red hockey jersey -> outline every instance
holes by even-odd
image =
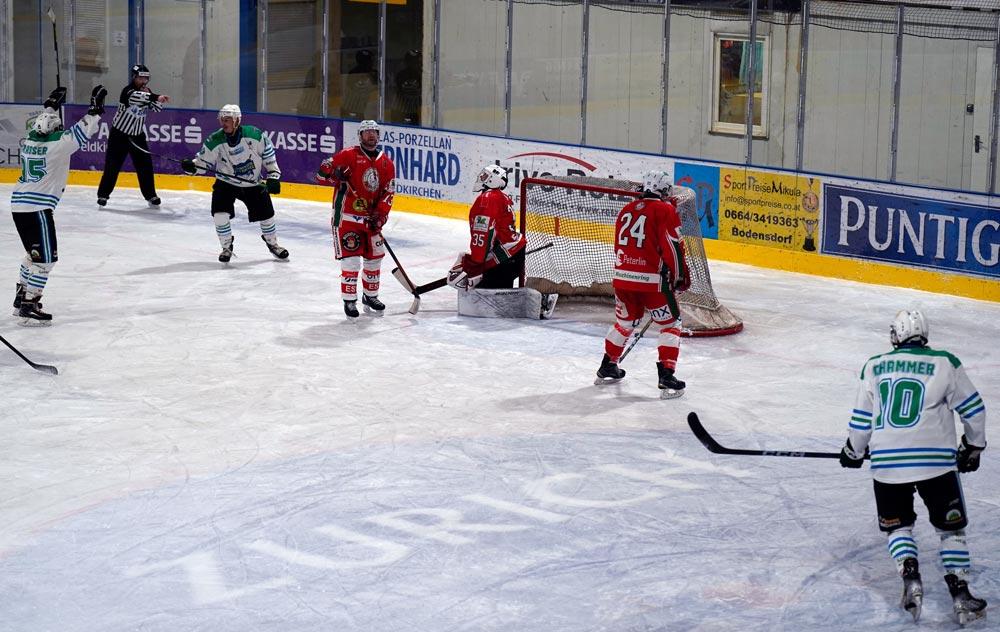
[[[628,204],[619,212],[615,225],[615,242],[616,260],[612,284],[615,289],[658,292],[667,290],[686,289],[689,283],[684,244],[680,234],[680,218],[673,204],[654,198],[641,198]]]
[[[526,240],[524,235],[516,231],[514,225],[513,204],[511,198],[498,189],[488,189],[479,194],[469,212],[470,234],[470,250],[471,260],[476,263],[502,263],[515,255],[525,247]]]
[[[335,225],[339,223],[344,214],[350,214],[364,218],[373,218],[380,226],[385,223],[393,202],[395,169],[393,162],[382,150],[372,159],[358,146],[353,146],[336,153],[332,158],[323,161],[316,178],[320,183],[338,186],[333,201]]]

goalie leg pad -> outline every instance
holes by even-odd
[[[536,290],[529,288],[516,288],[512,289],[476,289],[458,292],[458,314],[464,316],[493,318],[519,318],[540,319],[542,311],[542,294]]]

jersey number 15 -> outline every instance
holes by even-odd
[[[33,158],[21,155],[22,173],[20,179],[21,182],[39,182],[46,174],[46,162],[45,158]]]

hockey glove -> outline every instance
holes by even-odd
[[[105,111],[104,105],[107,92],[103,85],[98,85],[92,90],[92,94],[90,100],[90,107],[88,110],[88,114],[93,115],[103,115]]]
[[[968,443],[966,438],[963,434],[957,454],[957,468],[960,473],[965,473],[977,471],[980,464],[980,455],[986,446],[975,446]]]
[[[484,264],[474,262],[469,254],[464,254],[459,256],[455,263],[448,273],[447,280],[448,285],[457,289],[471,290],[482,281],[482,276],[485,268]]]
[[[867,447],[864,455],[857,456],[849,438],[840,453],[839,461],[842,467],[846,468],[857,469],[862,467],[867,453]]]
[[[280,180],[276,178],[266,178],[266,189],[269,194],[280,194]]]
[[[181,163],[181,168],[186,174],[191,175],[195,175],[197,172],[197,167],[193,159],[182,159],[180,165]]]
[[[44,103],[44,107],[57,111],[59,110],[61,106],[65,103],[67,94],[67,88],[63,87],[58,87],[52,91]]]

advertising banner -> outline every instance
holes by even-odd
[[[992,207],[851,187],[828,184],[824,187],[825,217],[822,252],[828,254],[912,265],[1000,279],[1000,211]]]
[[[243,116],[242,123],[260,128],[275,147],[283,182],[315,183],[314,175],[321,161],[341,147],[341,121],[267,114],[248,113]],[[152,158],[155,173],[181,174],[180,165],[170,159],[194,158],[206,137],[220,128],[216,111],[205,111],[167,108],[161,112],[150,113],[146,120],[146,132],[150,151],[161,156]],[[114,108],[110,107],[102,119],[98,134],[81,150],[74,154],[71,164],[72,169],[103,171],[105,155]],[[86,106],[66,105],[66,122],[70,126],[86,113]],[[129,160],[122,170],[135,171]]]
[[[703,238],[718,239],[718,198],[720,170],[718,166],[677,162],[674,175],[675,184],[690,188],[696,192],[696,201]]]
[[[498,164],[509,172],[509,184],[506,191],[519,205],[519,186],[524,177],[583,176],[639,180],[643,172],[656,168],[673,171],[673,158],[574,146],[490,137],[463,133],[384,125],[381,129],[382,146],[396,164],[396,192],[402,194],[468,204],[475,198],[471,188],[481,168],[488,164]],[[344,139],[348,146],[357,143],[357,122],[344,121]]]
[[[736,168],[720,168],[719,239],[792,250],[816,251],[816,232],[820,221],[820,180],[803,175],[767,172]]]
[[[20,168],[20,143],[26,134],[26,122],[43,110],[40,106],[3,105],[0,109],[0,168]]]

